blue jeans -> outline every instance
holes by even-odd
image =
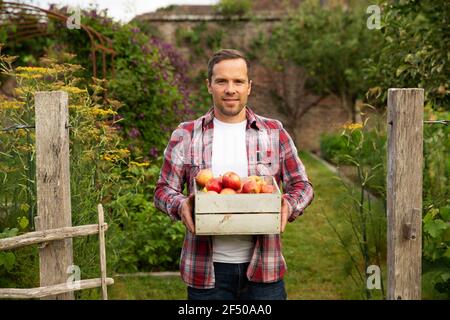
[[[187,286],[188,300],[286,300],[287,297],[283,280],[270,283],[262,283],[252,282],[247,279],[246,273],[249,263],[236,264],[222,263],[214,262],[215,282],[215,288],[207,289],[199,289]]]

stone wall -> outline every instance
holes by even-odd
[[[222,39],[222,47],[233,48],[247,52],[252,52],[254,41],[260,33],[270,33],[275,23],[279,22],[281,16],[252,17],[255,19],[240,19],[228,21],[222,17],[214,15],[201,15],[189,14],[177,15],[160,12],[156,14],[147,14],[136,17],[142,24],[147,24],[157,31],[161,38],[177,47],[191,64],[191,76],[198,76],[199,69],[205,71],[208,59],[214,50],[206,48],[199,54],[194,54],[192,48],[177,45],[176,30],[190,30],[201,23],[206,23],[208,32],[221,29],[224,35]],[[295,130],[291,130],[290,134],[295,136],[298,149],[307,149],[318,154],[320,143],[320,137],[323,133],[334,131],[339,128],[346,122],[352,120],[349,112],[341,106],[339,99],[331,96],[325,99],[317,106],[309,110],[298,123]],[[248,105],[256,112],[266,117],[276,118],[285,123],[286,116],[279,112],[277,102],[271,93],[274,88],[274,82],[273,71],[266,67],[259,61],[253,59],[250,75],[253,81],[253,89]]]

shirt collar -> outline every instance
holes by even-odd
[[[259,130],[260,126],[257,119],[255,114],[249,107],[245,107],[246,111],[247,125],[247,129],[251,127],[252,127]],[[207,127],[211,123],[214,118],[214,107],[211,107],[208,111],[203,117],[203,126]]]

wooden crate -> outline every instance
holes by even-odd
[[[197,235],[243,235],[266,234],[280,234],[280,226],[281,193],[274,178],[270,176],[264,176],[264,180],[269,184],[276,186],[276,191],[271,194],[267,193],[251,194],[210,194],[200,191],[195,183],[195,207],[194,211],[195,217],[195,227]],[[245,182],[247,178],[241,178]]]

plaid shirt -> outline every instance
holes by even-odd
[[[313,190],[292,139],[282,125],[280,121],[256,115],[252,110],[246,107],[247,124],[246,129],[246,143],[248,162],[248,175],[273,175],[278,184],[282,183],[283,197],[287,200],[289,207],[289,222],[294,221],[313,200]],[[186,182],[188,194],[192,193],[196,175],[202,168],[211,168],[213,137],[213,125],[214,111],[212,107],[206,114],[195,120],[181,123],[172,134],[169,142],[164,152],[164,159],[159,178],[155,189],[154,202],[156,207],[166,213],[174,220],[180,220],[181,203],[188,197],[182,193]],[[180,267],[182,278],[187,285],[197,288],[214,288],[215,280],[214,274],[212,240],[212,236],[197,236],[191,233],[186,228],[186,233],[181,254]],[[281,279],[287,269],[285,261],[281,251],[281,235],[256,235],[254,251],[247,272],[247,276],[250,281],[259,282],[273,282]]]

